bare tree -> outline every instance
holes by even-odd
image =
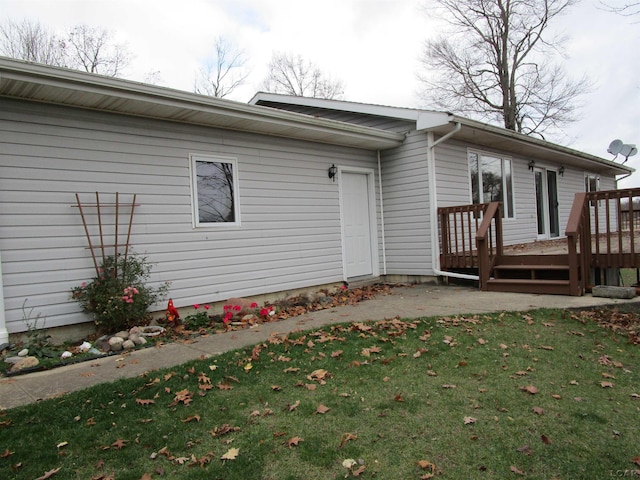
[[[262,88],[270,92],[309,97],[331,99],[337,99],[342,97],[344,93],[344,86],[342,81],[330,78],[326,75],[314,64],[304,60],[302,56],[289,53],[275,52],[268,66],[268,73]]]
[[[194,90],[197,93],[222,98],[228,96],[237,88],[243,85],[250,73],[246,66],[246,60],[244,50],[236,50],[231,43],[219,36],[215,41],[214,48],[215,52],[212,61],[208,62],[205,67],[200,69],[199,74],[195,81]]]
[[[601,2],[604,6],[606,10],[623,16],[633,16],[640,15],[640,2],[636,1],[632,2],[626,2],[619,5],[612,5],[608,2]]]
[[[563,69],[552,61],[558,54],[563,38],[550,37],[547,30],[551,21],[579,0],[434,0],[443,18],[453,28],[447,34],[426,42],[422,60],[426,72],[419,76],[424,86],[423,98],[438,107],[451,110],[487,121],[503,123],[505,128],[528,134],[542,135],[547,129],[560,129],[564,124],[574,121],[578,97],[590,90],[590,84],[586,77],[576,80],[569,79]]]
[[[112,33],[104,29],[95,28],[84,25],[77,25],[63,35],[58,35],[42,24],[26,20],[19,23],[11,20],[5,20],[0,26],[0,53],[9,57],[38,63],[83,70],[110,76],[117,76],[121,74],[124,67],[128,64],[130,56],[125,46],[115,44],[112,40]]]
[[[113,43],[113,33],[105,29],[93,27],[82,24],[72,28],[68,35],[66,53],[69,67],[86,71],[92,73],[97,73],[109,76],[119,76],[130,61],[130,55],[125,45]]]
[[[0,53],[5,56],[27,61],[57,66],[65,66],[65,42],[46,27],[38,22],[29,21],[25,19],[21,22],[6,20],[0,24]]]

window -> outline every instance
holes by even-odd
[[[503,211],[506,218],[514,217],[513,185],[512,172],[512,164],[511,159],[491,154],[470,151],[468,155],[471,187],[472,203],[477,204],[498,201],[503,202]]]
[[[599,182],[600,184],[600,179],[598,176],[591,174],[585,174],[585,192],[596,192],[600,190]],[[596,201],[592,200],[589,202],[590,206],[594,206]]]
[[[197,155],[191,155],[191,168],[194,226],[212,226],[223,225],[227,226],[240,225],[239,212],[237,166],[237,159]]]

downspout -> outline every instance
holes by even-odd
[[[381,229],[382,255],[383,269],[383,276],[387,274],[386,250],[385,235],[384,208],[382,185],[381,158],[380,151],[379,149],[377,153],[378,179],[379,183],[380,207]]]
[[[435,147],[440,143],[445,141],[461,130],[461,122],[456,122],[455,128],[434,142],[433,132],[427,132],[427,138],[428,144],[427,157],[429,181],[430,204],[431,210],[431,234],[432,256],[432,269],[435,275],[470,280],[479,280],[479,275],[470,275],[452,272],[448,272],[440,270],[438,226],[437,202],[436,179],[435,156]]]
[[[2,274],[2,263],[0,257],[0,344],[7,343],[9,338],[8,330],[6,328],[5,310],[3,289]]]

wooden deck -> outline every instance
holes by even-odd
[[[640,269],[640,219],[628,214],[629,206],[640,203],[640,188],[576,194],[566,229],[566,237],[515,245],[504,245],[502,229],[502,213],[500,203],[438,208],[441,237],[440,254],[441,269],[446,271],[472,273],[477,272],[480,288],[487,290],[575,295],[581,295],[613,269],[632,268]]]

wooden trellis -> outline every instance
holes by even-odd
[[[133,194],[131,202],[121,203],[119,192],[114,193],[115,197],[114,202],[101,203],[100,193],[95,192],[95,203],[88,203],[82,204],[78,193],[75,194],[78,208],[82,219],[92,258],[97,275],[100,274],[97,257],[99,251],[103,265],[109,255],[109,249],[112,249],[114,258],[120,253],[120,249],[124,248],[124,262],[127,259],[130,243],[131,232],[135,207],[138,206],[136,199],[137,194]],[[119,233],[121,209],[129,209],[128,221],[128,225],[125,224],[121,227],[127,227],[126,241],[122,243],[119,242]],[[98,234],[91,234],[87,220],[88,215],[84,210],[90,208],[96,208],[96,213],[98,230]],[[106,220],[113,215],[113,220],[114,243],[105,243],[105,230],[110,223]],[[115,265],[116,270],[113,274],[117,275],[117,261]]]

